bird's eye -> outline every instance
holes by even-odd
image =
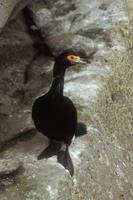
[[[72,60],[75,59],[75,56],[70,56],[71,61]]]
[[[67,60],[74,60],[78,59],[78,57],[74,55],[69,55],[68,57],[67,55]]]

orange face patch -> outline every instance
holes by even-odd
[[[74,60],[80,60],[80,57],[78,57],[80,56],[70,55],[66,57],[66,59],[71,61]]]

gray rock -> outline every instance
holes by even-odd
[[[19,161],[12,159],[1,159],[0,162],[0,180],[3,179],[11,178],[15,178],[16,176],[20,174],[20,170],[22,172],[21,170],[23,169],[22,165]]]
[[[15,17],[17,13],[21,10],[32,1],[30,0],[25,0],[27,1],[23,0],[0,0],[0,33],[4,27],[8,21],[9,21]]]
[[[69,4],[64,1],[65,2],[57,1],[51,1],[46,4],[42,3],[40,7],[39,7],[37,3],[35,4],[30,4],[29,8],[32,12],[33,19],[36,25],[40,30],[45,42],[50,49],[52,53],[52,54],[56,55],[63,51],[64,49],[73,48],[80,50],[84,50],[85,51],[87,55],[92,52],[96,50],[96,46],[93,41],[87,37],[77,34],[78,31],[73,31],[72,28],[74,24],[74,19],[72,18],[77,16],[79,11],[77,2],[72,3],[70,1]],[[59,7],[61,9],[56,9]]]
[[[1,159],[0,164],[0,171],[1,175],[3,173],[9,173],[15,170],[19,167],[19,163],[18,162],[11,159]]]
[[[74,49],[78,51],[82,51],[86,54],[86,58],[87,57],[91,54],[95,53],[96,49],[96,48],[93,41],[90,39],[86,37],[79,35],[67,34],[61,34],[53,36],[50,36],[45,39],[45,42],[49,47],[53,55],[57,55],[62,52],[66,49]]]
[[[0,180],[0,199],[5,200],[15,200],[53,200],[98,200],[133,199],[132,185],[133,175],[132,170],[133,166],[132,145],[132,130],[130,133],[125,130],[123,134],[117,127],[115,121],[110,121],[109,126],[113,128],[114,132],[112,134],[112,128],[107,134],[105,125],[113,111],[112,109],[109,114],[106,105],[106,101],[111,101],[105,97],[101,99],[101,109],[105,114],[103,125],[101,119],[95,109],[98,103],[99,97],[103,92],[101,79],[107,80],[112,72],[111,69],[112,64],[116,65],[119,60],[123,60],[128,48],[127,43],[122,41],[123,37],[128,35],[129,28],[128,19],[121,0],[112,1],[100,0],[83,0],[82,2],[78,0],[70,1],[50,0],[44,4],[42,0],[36,4],[32,4],[30,8],[32,11],[36,25],[40,30],[52,53],[56,54],[68,46],[75,46],[80,49],[82,45],[88,55],[96,48],[97,50],[90,64],[69,69],[66,73],[65,82],[65,95],[68,95],[73,101],[78,109],[79,119],[87,124],[88,131],[87,135],[76,139],[70,148],[70,152],[75,168],[75,174],[72,179],[68,172],[61,166],[57,162],[56,157],[45,160],[38,161],[37,157],[44,148],[48,145],[48,141],[44,136],[38,133],[25,138],[25,134],[10,141],[16,141],[11,145],[7,142],[2,145],[0,155],[2,158],[3,174],[9,174],[18,169],[19,163],[23,166],[25,170],[14,177],[10,177]],[[2,142],[7,141],[22,131],[26,131],[27,128],[31,129],[33,126],[30,116],[32,102],[35,97],[40,94],[46,92],[51,82],[51,71],[53,64],[52,59],[45,56],[39,57],[33,62],[32,70],[30,79],[27,85],[23,83],[24,70],[26,65],[32,60],[34,53],[32,42],[23,25],[22,29],[18,29],[15,23],[7,27],[0,40],[2,52],[0,51],[1,60],[0,67],[1,75],[0,94],[1,92],[0,117],[1,122],[0,138]],[[118,55],[117,59],[109,61],[112,53]],[[128,112],[129,107],[121,111],[121,115]],[[114,105],[121,99],[113,97]],[[5,165],[11,161],[11,166],[8,170]],[[125,121],[119,122],[123,125],[129,119],[125,119]],[[98,130],[96,127],[97,120],[99,123]],[[106,96],[110,91],[109,87]],[[124,63],[128,65],[131,63]]]
[[[22,20],[21,15],[16,21],[8,26],[0,37],[0,48],[3,51],[0,51],[0,69],[1,73],[0,86],[0,121],[1,119],[0,128],[0,143],[6,141],[11,138],[17,136],[17,134],[24,132],[34,127],[31,118],[31,107],[33,100],[36,96],[38,91],[38,95],[42,90],[46,91],[46,86],[50,83],[51,77],[50,73],[51,69],[51,63],[50,58],[43,58],[42,56],[33,63],[32,74],[32,80],[26,86],[24,83],[24,75],[26,66],[30,63],[34,55],[33,42],[29,35],[26,33],[25,28],[24,22]]]

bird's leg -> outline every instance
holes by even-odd
[[[57,155],[57,160],[63,167],[64,165],[64,168],[68,170],[71,176],[75,175],[74,174],[74,168],[73,163],[70,156],[68,148],[68,145],[63,143],[60,150]]]
[[[75,137],[77,137],[87,134],[87,129],[86,125],[82,122],[78,122],[77,129],[75,135]]]
[[[44,149],[38,157],[38,160],[41,160],[42,159],[51,157],[57,155],[57,154],[61,148],[62,143],[58,141],[52,140],[51,139],[50,143],[46,149]]]

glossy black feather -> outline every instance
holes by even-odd
[[[77,113],[76,109],[71,100],[67,97],[57,94],[54,96],[50,96],[49,92],[43,96],[39,97],[35,102],[33,106],[32,113],[32,117],[34,121],[36,128],[50,139],[53,140],[61,141],[66,143],[69,144],[71,143],[71,140],[75,133],[77,126]]]
[[[86,131],[86,127],[82,125],[79,129],[79,127],[77,121],[77,112],[75,107],[71,99],[63,95],[64,81],[65,69],[77,63],[73,61],[70,61],[66,59],[69,54],[72,55],[75,53],[72,51],[66,51],[60,55],[55,59],[55,63],[53,71],[53,81],[49,91],[44,95],[43,95],[36,99],[33,105],[32,110],[32,118],[38,131],[39,131],[50,139],[50,143],[48,147],[38,156],[38,159],[41,159],[50,157],[54,155],[57,155],[57,159],[59,163],[63,165],[66,169],[68,169],[71,175],[71,177],[74,173],[74,169],[72,161],[70,156],[68,147],[71,143],[71,141],[74,135],[78,136],[78,132],[79,130],[79,135],[83,134],[83,131]],[[62,149],[63,145],[65,146],[65,149]]]

